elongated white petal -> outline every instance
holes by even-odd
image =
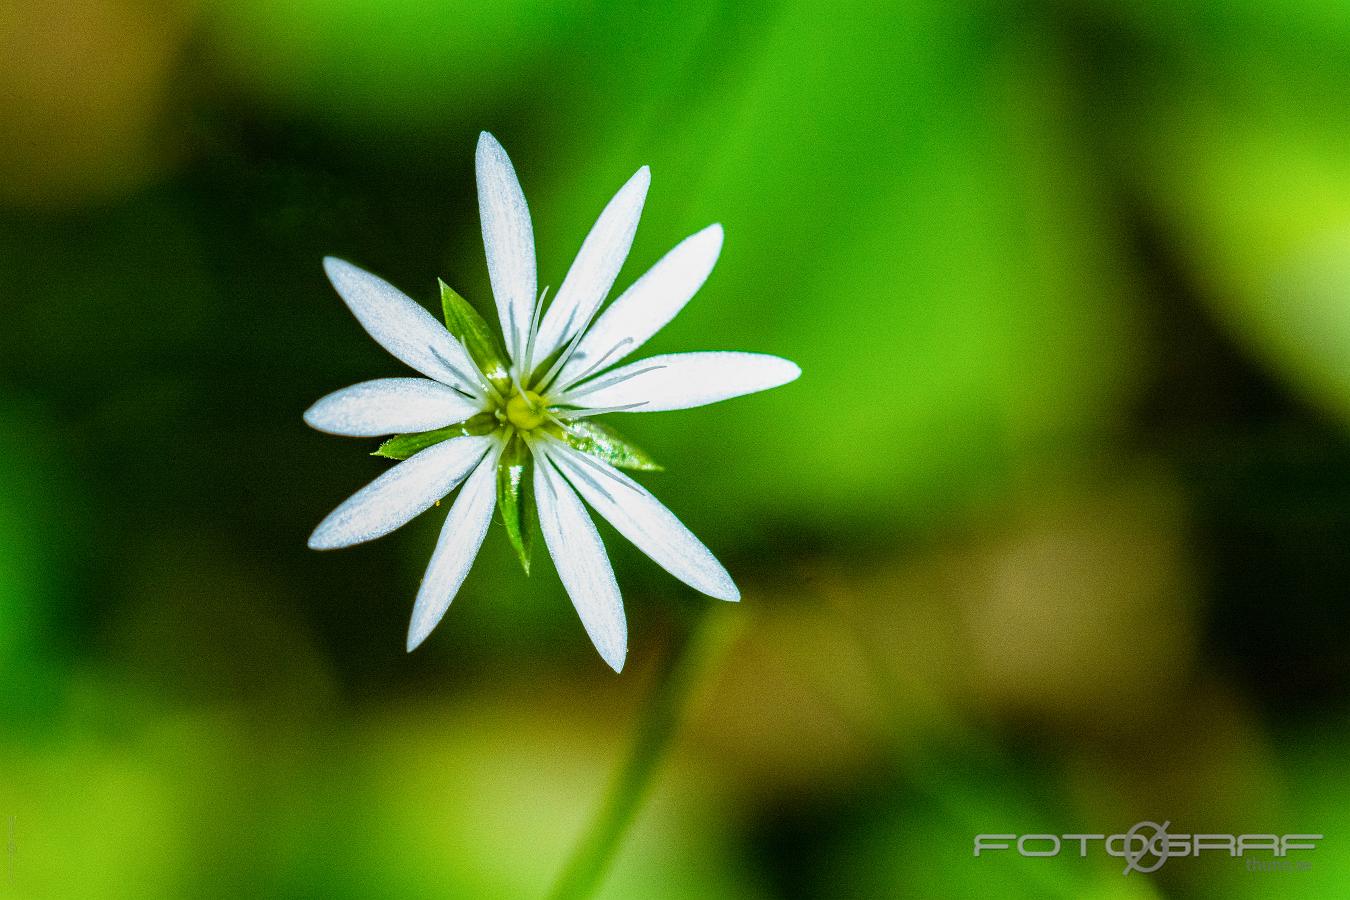
[[[422,643],[440,621],[463,582],[480,549],[491,522],[496,500],[496,468],[501,449],[499,444],[483,458],[461,489],[444,524],[414,605],[406,646],[409,653]]]
[[[447,329],[420,305],[385,281],[351,264],[328,256],[324,261],[325,271],[338,293],[368,333],[393,356],[435,380],[457,387],[474,396],[482,396],[483,392],[468,354]]]
[[[466,436],[451,439],[435,445],[396,465],[353,495],[322,521],[308,541],[310,549],[336,549],[375,539],[396,529],[430,507],[454,488],[472,469],[489,449],[492,437]]]
[[[304,413],[304,421],[315,429],[336,435],[364,437],[431,430],[465,420],[482,410],[482,403],[470,400],[448,386],[432,380],[417,378],[387,378],[363,382],[329,394],[319,400]]]
[[[512,163],[499,142],[490,133],[482,132],[479,139],[476,154],[476,179],[485,251],[490,280],[507,349],[513,360],[518,360],[523,351],[533,312],[537,288],[537,273],[532,226],[528,207]]]
[[[620,592],[600,536],[576,494],[545,456],[536,456],[534,486],[542,534],[559,575],[591,640],[602,657],[616,672],[622,670],[627,650],[627,630]]]
[[[740,600],[740,593],[726,570],[701,541],[645,488],[610,465],[555,441],[548,445],[547,455],[587,502],[621,534],[672,575],[695,589],[718,599],[733,601]]]
[[[607,296],[630,250],[650,183],[650,169],[643,165],[610,201],[587,236],[543,320],[535,343],[534,360],[543,360],[564,345],[586,324]]]
[[[790,361],[770,355],[740,352],[720,351],[672,354],[652,357],[628,364],[571,390],[559,403],[575,404],[588,408],[622,407],[637,404],[629,411],[638,412],[663,411],[696,407],[776,387],[796,379],[800,374],[800,368]]]
[[[713,269],[723,244],[723,232],[720,224],[714,224],[685,239],[636,281],[600,315],[578,346],[572,358],[564,367],[557,381],[561,389],[602,360],[606,365],[615,363],[631,354],[674,318],[702,286]]]

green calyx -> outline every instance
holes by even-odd
[[[372,455],[398,460],[403,460],[426,448],[455,437],[488,435],[500,429],[509,430],[512,445],[524,448],[524,442],[516,437],[518,432],[538,430],[566,443],[574,449],[602,460],[616,467],[632,471],[664,471],[663,467],[646,452],[611,427],[589,419],[572,420],[564,428],[544,421],[541,405],[531,412],[521,401],[521,409],[511,410],[514,399],[503,409],[481,413],[463,422],[425,432],[403,434],[387,439]]]
[[[503,519],[507,535],[527,577],[530,572],[530,564],[534,530],[533,458],[522,437],[518,434],[510,436],[497,466],[497,503]]]
[[[580,419],[569,423],[567,429],[558,436],[575,449],[600,459],[618,468],[636,471],[663,471],[664,467],[659,464],[645,451],[638,447],[614,429],[591,419]]]
[[[499,343],[484,319],[470,303],[442,281],[439,281],[444,319],[448,330],[461,342],[485,376],[499,392],[507,393],[511,385],[511,378]]]
[[[424,432],[403,434],[387,439],[372,455],[398,460],[404,460],[424,449],[452,438],[464,436],[480,436],[492,433],[500,425],[492,413],[485,412],[474,416],[463,422]]]

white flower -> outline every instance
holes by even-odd
[[[613,368],[673,318],[705,282],[721,250],[722,229],[713,224],[679,244],[596,317],[630,249],[651,176],[644,166],[624,185],[601,213],[547,310],[537,291],[534,243],[528,207],[511,163],[497,139],[483,132],[475,154],[479,201],[488,269],[505,345],[504,355],[468,306],[443,284],[448,324],[458,314],[460,340],[416,302],[382,280],[344,261],[327,257],[324,267],[336,290],[371,336],[394,356],[428,377],[378,378],[326,395],[304,414],[308,425],[331,434],[364,437],[397,434],[381,451],[404,460],[359,491],[325,518],[308,541],[312,549],[333,549],[375,539],[405,524],[460,485],[417,596],[407,641],[409,652],[426,638],[445,613],[478,552],[500,500],[510,536],[528,570],[528,545],[520,522],[532,491],[543,539],[589,636],[605,661],[618,672],[626,658],[627,634],[621,598],[604,546],[581,498],[652,559],[681,581],[717,599],[739,600],[739,590],[714,556],[665,506],[616,467],[649,468],[639,450],[587,418],[605,412],[647,412],[699,406],[786,384],[801,373],[796,365],[779,357],[741,352],[697,352],[657,356]]]

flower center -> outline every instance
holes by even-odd
[[[548,421],[544,414],[545,406],[538,394],[526,389],[523,393],[512,396],[506,404],[506,416],[510,423],[518,429],[525,431],[533,430]]]

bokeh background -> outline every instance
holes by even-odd
[[[1332,897],[1350,894],[1350,6],[1342,0],[1082,0],[625,4],[532,0],[0,0],[0,825],[0,897],[525,897],[545,894],[599,804],[668,651],[708,605],[606,530],[631,619],[630,665],[617,677],[593,653],[549,565],[524,578],[498,528],[436,634],[411,657],[402,648],[412,599],[443,511],[361,549],[322,555],[304,549],[312,525],[388,463],[365,455],[375,446],[307,431],[299,416],[323,392],[402,369],[362,333],[321,275],[323,254],[351,258],[432,306],[439,275],[480,305],[489,302],[471,167],[477,132],[491,129],[512,153],[532,207],[543,283],[557,285],[596,214],[637,166],[651,164],[654,185],[621,287],[698,227],[722,221],[728,242],[709,284],[651,349],[751,349],[792,357],[806,373],[791,387],[714,407],[621,422],[669,470],[643,479],[729,565],[746,597],[703,621],[715,636],[678,740],[604,885],[605,898],[1006,897]],[[1118,832],[1147,817],[1181,832],[1325,833],[1308,872],[1248,873],[1236,859],[1173,860],[1154,876],[1121,875],[1118,859],[971,857],[976,832]]]

